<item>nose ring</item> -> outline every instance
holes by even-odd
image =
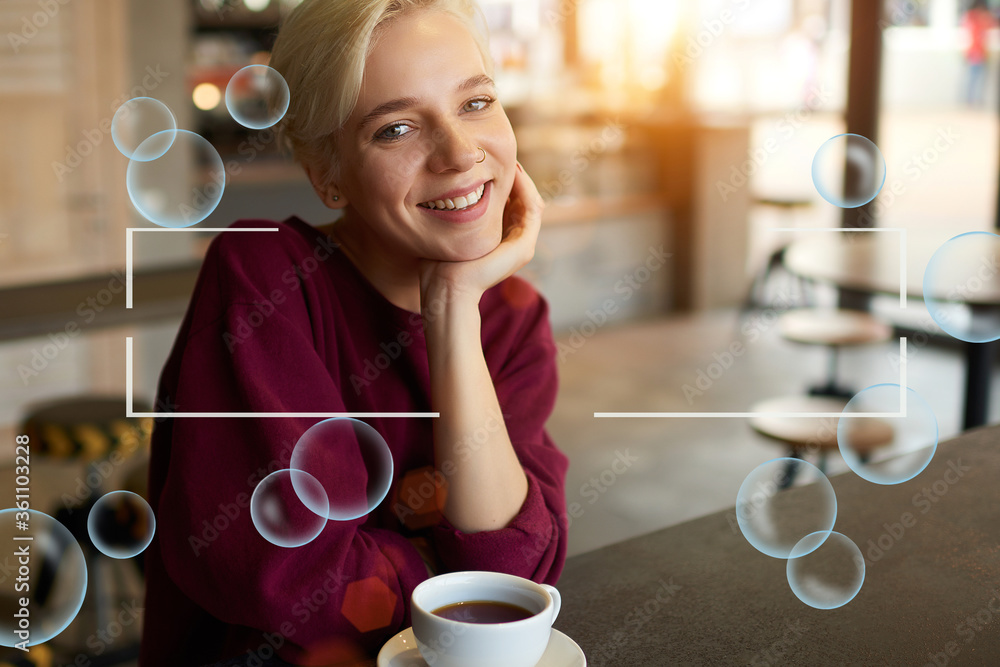
[[[476,161],[477,165],[478,163],[482,163],[485,161],[486,157],[486,151],[482,147],[477,147],[483,154],[482,159]]]

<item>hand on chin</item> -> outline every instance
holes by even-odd
[[[503,213],[503,227],[491,238],[466,246],[467,254],[463,253],[448,261],[421,260],[420,277],[422,304],[441,296],[448,298],[468,298],[476,303],[486,290],[512,275],[532,259],[540,225],[544,202],[531,179],[518,164],[513,187]]]

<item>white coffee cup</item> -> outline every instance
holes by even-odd
[[[420,583],[411,594],[411,613],[414,636],[421,654],[430,667],[535,667],[545,651],[551,634],[551,627],[561,608],[561,596],[554,587],[512,575],[479,571],[462,571],[437,576]],[[516,605],[534,613],[529,618],[503,623],[475,623],[452,620],[435,615],[434,611],[451,604],[472,601],[490,601]]]

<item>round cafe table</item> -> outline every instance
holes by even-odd
[[[901,233],[889,230],[849,233],[802,229],[797,240],[790,244],[785,254],[785,266],[793,273],[805,279],[832,284],[840,288],[868,294],[900,294]],[[996,343],[965,343],[966,381],[963,428],[968,429],[985,424],[988,416],[991,371],[995,356]],[[959,233],[954,230],[928,231],[907,230],[906,235],[905,260],[906,264],[905,295],[911,299],[923,299],[923,277],[928,261],[942,244]],[[1000,280],[993,280],[965,299],[965,303],[980,311],[995,311],[1000,305]],[[974,263],[983,261],[981,257],[969,257],[968,261]],[[935,296],[944,300],[944,294]]]

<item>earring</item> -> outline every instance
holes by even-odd
[[[486,152],[484,148],[476,146],[478,147],[481,152],[482,150],[483,155],[482,159],[476,161],[477,164],[480,163],[484,162],[486,158]]]
[[[339,201],[340,196],[334,196],[333,199],[335,201]]]

